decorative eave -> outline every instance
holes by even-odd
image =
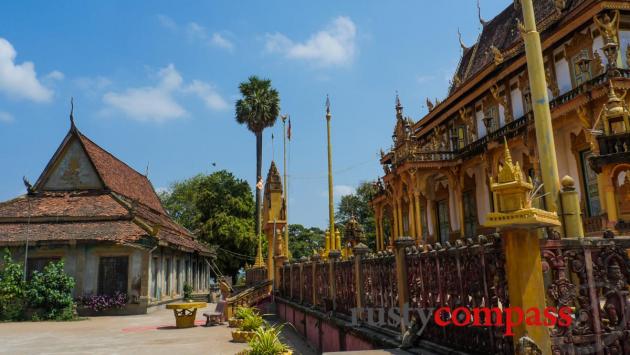
[[[456,113],[459,108],[476,100],[480,94],[489,90],[493,83],[504,79],[516,71],[520,70],[526,63],[525,55],[515,58],[521,51],[512,52],[514,47],[503,50],[512,55],[512,59],[506,61],[499,67],[491,62],[473,76],[464,80],[452,93],[429,113],[415,123],[413,130],[418,137],[423,136]],[[551,20],[545,19],[538,24],[547,26],[539,28],[539,33],[557,23],[558,29],[550,35],[542,40],[542,47],[544,51],[559,40],[573,32],[585,23],[591,20],[594,15],[606,9],[617,9],[630,10],[630,2],[611,1],[597,2],[597,0],[586,0],[568,13],[564,13],[556,23],[557,18],[550,16]],[[490,75],[499,69],[497,74],[492,76],[495,80],[487,80]]]

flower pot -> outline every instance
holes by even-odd
[[[232,332],[232,337],[234,342],[241,343],[245,343],[252,339],[254,337],[255,333],[254,331],[247,331],[235,330],[233,331]]]
[[[239,328],[241,325],[243,321],[242,319],[235,318],[231,318],[228,320],[228,324],[230,328]]]

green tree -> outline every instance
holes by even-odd
[[[274,125],[280,111],[280,104],[279,93],[271,85],[271,80],[267,79],[261,79],[256,76],[249,76],[248,81],[240,83],[239,88],[242,95],[241,99],[237,100],[235,107],[236,115],[236,121],[240,124],[245,124],[250,131],[255,134],[256,140],[256,183],[262,178],[262,134],[264,129]],[[256,235],[260,237],[261,231],[260,213],[261,203],[261,193],[260,189],[256,188],[255,211],[255,225]]]
[[[344,231],[343,228],[353,215],[362,227],[365,233],[366,244],[374,251],[376,247],[375,236],[375,226],[374,213],[369,204],[376,192],[376,188],[373,182],[362,182],[353,194],[342,196],[339,203],[336,217],[339,224],[341,225],[340,232]]]
[[[304,256],[309,257],[313,255],[314,251],[318,251],[323,248],[325,235],[324,231],[316,227],[307,228],[299,224],[289,224],[289,248],[294,259],[298,259]]]
[[[256,243],[253,231],[253,222],[254,202],[250,187],[246,181],[237,178],[231,173],[225,170],[221,170],[208,175],[200,174],[189,179],[171,184],[169,191],[161,194],[162,203],[170,215],[182,225],[195,233],[204,242],[216,246],[217,254],[217,266],[224,275],[236,276],[240,268],[247,262],[252,263],[244,255],[254,255]]]
[[[24,277],[23,264],[14,262],[8,249],[5,249],[3,257],[2,264],[0,267],[0,320],[17,320],[22,317],[25,305],[25,293],[26,285],[24,281]]]
[[[72,290],[74,289],[75,283],[74,279],[64,272],[64,260],[48,263],[42,272],[36,271],[32,275],[27,292],[30,306],[36,309],[40,309],[45,313],[40,315],[45,319],[50,319],[69,320],[73,318],[72,310],[73,304]]]

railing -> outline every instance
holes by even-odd
[[[462,148],[451,151],[435,151],[429,152],[421,151],[416,142],[410,142],[403,147],[395,155],[395,165],[407,161],[448,161],[456,159],[462,159],[482,153],[486,148],[487,144],[493,141],[500,140],[504,137],[510,138],[515,136],[519,133],[526,127],[533,122],[533,113],[530,111],[523,116],[480,138]],[[612,78],[630,78],[630,69],[615,69],[614,73],[604,73],[553,99],[549,104],[551,109],[559,106],[572,100],[576,97],[597,87],[605,84]],[[611,142],[610,152],[628,152],[630,149],[630,144],[627,137],[623,137],[623,141],[619,141]],[[625,143],[625,148],[621,149]]]
[[[549,240],[541,241],[544,274],[546,282],[547,299],[548,306],[563,307],[570,307],[575,310],[575,321],[568,327],[554,326],[551,330],[553,353],[562,355],[567,354],[630,354],[630,305],[628,301],[630,274],[627,250],[630,246],[630,237],[612,239],[596,238]]]
[[[315,278],[316,284],[315,288],[316,292],[315,306],[320,309],[326,311],[332,309],[332,302],[329,295],[330,280],[329,279],[329,266],[327,262],[317,262],[315,268]]]
[[[363,292],[363,298],[365,303],[365,307],[375,309],[383,309],[386,315],[392,307],[398,307],[398,291],[395,258],[393,252],[386,251],[375,254],[371,254],[361,260],[361,265],[360,269],[362,273],[363,289],[358,291]]]
[[[335,267],[335,311],[347,315],[351,315],[351,310],[356,307],[356,298],[354,274],[354,261],[352,260],[335,262],[334,269]]]
[[[505,309],[509,304],[504,251],[499,233],[470,239],[458,240],[452,245],[448,243],[409,247],[401,254],[388,251],[354,257],[341,261],[315,259],[305,262],[283,265],[278,295],[284,299],[308,305],[331,316],[347,320],[360,299],[369,318],[360,324],[378,322],[382,311],[386,318],[392,308],[399,308],[399,292],[406,292],[409,309],[434,310],[444,306],[454,309],[460,307],[471,309],[483,307]],[[573,311],[573,322],[568,328],[557,324],[550,328],[554,354],[630,354],[630,262],[627,252],[630,248],[630,237],[540,240],[547,307],[570,307]],[[474,353],[513,354],[513,339],[505,334],[505,326],[439,326],[430,321],[420,338],[460,351]],[[250,297],[244,302],[229,298],[230,306],[249,303],[266,295],[258,285],[256,290],[247,290],[238,298]],[[402,265],[408,277],[403,285],[398,284],[397,265]],[[385,322],[386,333],[399,332],[400,326]],[[396,261],[398,255],[405,255],[401,261]],[[486,323],[482,312],[480,323]],[[330,270],[334,270],[334,278],[330,278]]]
[[[232,317],[239,306],[247,306],[249,307],[257,304],[269,296],[272,282],[271,280],[265,280],[253,286],[248,288],[226,299],[226,314],[227,318]]]
[[[598,136],[597,138],[599,145],[600,152],[600,156],[621,153],[630,153],[630,132],[626,133],[622,133]]]
[[[247,269],[245,272],[245,283],[248,287],[256,284],[262,281],[267,279],[267,268],[265,267],[252,267],[254,268]]]
[[[481,236],[473,240],[468,238],[463,244],[460,240],[455,246],[435,244],[425,250],[412,247],[407,250],[406,259],[410,308],[435,309],[445,306],[452,308],[463,307],[470,309],[481,307],[494,307],[501,308],[509,306],[507,295],[507,285],[504,262],[500,238],[492,236],[488,238]],[[432,322],[421,335],[424,339],[456,349],[475,353],[512,354],[512,339],[504,335],[505,327],[480,327],[470,326],[458,327],[451,325],[442,328]]]

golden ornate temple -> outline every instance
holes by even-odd
[[[396,98],[393,144],[387,152],[382,151],[380,161],[386,174],[377,182],[379,191],[372,203],[376,217],[378,250],[388,249],[399,236],[410,236],[420,243],[444,242],[494,231],[491,219],[499,204],[492,192],[492,176],[500,175],[500,166],[517,164],[524,174],[523,181],[539,193],[528,201],[536,208],[552,210],[543,197],[548,192],[541,179],[541,157],[538,152],[531,91],[523,38],[525,32],[519,1],[515,2],[490,21],[480,20],[483,28],[476,43],[470,46],[461,43],[462,54],[446,98],[440,101],[425,100],[429,112],[418,120],[405,116],[401,102]],[[555,1],[536,0],[534,4],[536,25],[540,33],[546,82],[552,121],[559,177],[570,176],[576,181],[571,187],[578,195],[585,235],[599,235],[608,228],[616,234],[630,232],[630,125],[626,91],[630,88],[630,2],[577,0]],[[512,153],[510,158],[503,145],[504,139]]]

